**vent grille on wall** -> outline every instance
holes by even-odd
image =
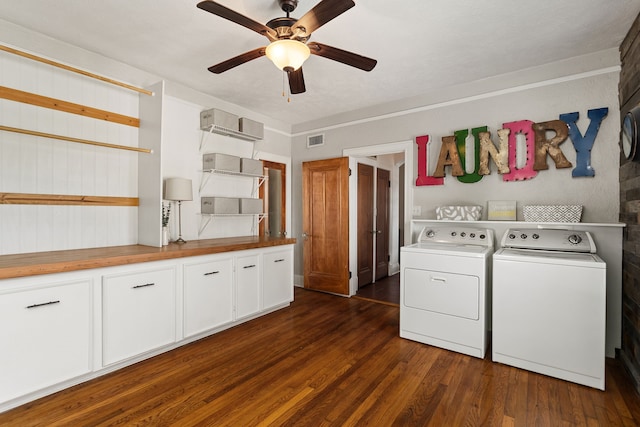
[[[309,148],[324,145],[324,134],[320,134],[318,135],[308,136],[307,141],[307,147]]]

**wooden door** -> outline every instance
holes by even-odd
[[[358,189],[357,201],[358,205],[357,220],[357,251],[358,257],[357,262],[358,268],[357,272],[358,282],[358,287],[362,287],[373,282],[374,258],[374,208],[374,167],[369,165],[358,163],[357,187]]]
[[[303,232],[304,288],[346,295],[349,295],[349,215],[348,204],[349,170],[348,157],[315,161],[303,162]]]
[[[377,169],[376,206],[376,247],[375,252],[376,261],[375,276],[376,280],[383,278],[388,276],[389,248],[390,198],[390,172],[382,169]]]

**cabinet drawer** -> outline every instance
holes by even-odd
[[[4,344],[0,356],[0,401],[5,401],[67,380],[91,371],[90,351],[91,347],[91,281],[87,280],[43,288],[0,295],[0,336],[0,341]]]
[[[175,267],[163,269],[103,277],[102,289],[103,303],[103,365],[107,365],[175,342]]]
[[[232,302],[233,270],[232,257],[194,264],[189,264],[184,266],[184,336],[188,337],[232,321]]]

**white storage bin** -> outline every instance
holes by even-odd
[[[257,122],[243,117],[239,119],[239,128],[240,132],[251,137],[262,140],[264,136],[264,127],[263,123]]]
[[[253,159],[245,158],[240,158],[240,171],[247,174],[254,175],[263,175],[263,166],[261,161]]]
[[[201,197],[201,213],[206,214],[239,214],[239,203],[238,198],[214,197]]]
[[[459,220],[476,221],[480,220],[482,213],[482,207],[475,205],[473,206],[440,206],[436,208],[436,220]]]
[[[234,131],[239,131],[239,117],[236,115],[214,108],[200,112],[200,126],[202,130],[208,130],[213,125],[218,126],[217,127]]]
[[[218,153],[207,153],[203,155],[203,169],[206,170],[212,170],[212,169],[231,172],[240,172],[240,158],[236,156]]]
[[[262,199],[246,198],[240,198],[240,213],[245,214],[258,214],[263,213],[263,203]]]
[[[580,222],[583,207],[580,205],[527,205],[523,207],[523,212],[524,220],[528,222]]]

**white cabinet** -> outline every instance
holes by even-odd
[[[183,283],[184,293],[184,336],[188,337],[230,322],[233,320],[232,310],[233,306],[233,258],[226,254],[222,256],[215,256],[203,261],[195,263],[188,263],[184,265]]]
[[[0,412],[35,398],[58,391],[73,383],[84,381],[171,349],[285,306],[293,299],[293,244],[281,246],[258,248],[130,265],[116,266],[52,275],[0,280],[0,342],[4,343],[0,356]]]
[[[265,252],[263,256],[263,309],[268,309],[275,306],[293,301],[293,246],[289,245],[282,249]]]
[[[156,269],[103,277],[102,289],[103,331],[103,365],[108,365],[175,342],[175,324],[176,320],[175,305],[175,267]]]
[[[0,356],[0,403],[81,375],[91,371],[91,280],[79,280],[74,282],[51,285],[44,283],[29,286],[28,290],[0,294],[0,342],[4,343]]]
[[[261,271],[260,264],[260,255],[256,253],[248,255],[240,256],[236,257],[236,312],[235,318],[239,319],[259,312],[261,307],[260,300],[261,281],[260,276]]]

